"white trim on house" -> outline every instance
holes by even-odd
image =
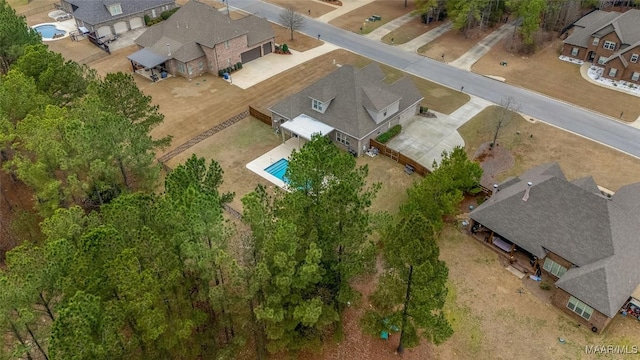
[[[281,127],[305,139],[310,140],[314,134],[326,135],[335,130],[336,129],[305,114],[301,114],[293,119],[288,121],[281,125]]]

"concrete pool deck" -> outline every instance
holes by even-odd
[[[246,168],[281,188],[287,190],[287,184],[273,175],[265,171],[266,168],[281,159],[288,159],[294,149],[298,149],[303,144],[301,140],[299,145],[298,138],[290,138],[284,143],[271,150],[252,161],[247,164]]]

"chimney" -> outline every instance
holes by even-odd
[[[527,201],[529,197],[530,193],[530,189],[533,184],[532,182],[528,182],[527,184],[528,186],[525,191],[525,193],[522,199],[523,201]]]

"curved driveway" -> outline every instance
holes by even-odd
[[[520,104],[520,112],[550,124],[567,130],[640,158],[640,130],[614,120],[603,115],[556,100],[534,92],[497,81],[474,73],[461,70],[416,54],[400,51],[396,48],[312,19],[307,18],[302,32],[310,36],[321,36],[321,39],[356,53],[415,75],[459,90],[464,85],[464,92],[483,98],[494,103],[498,103],[507,96],[513,97]],[[266,18],[278,24],[281,8],[258,0],[231,0],[232,6]],[[640,99],[637,104],[640,108]]]

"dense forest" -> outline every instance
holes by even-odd
[[[455,214],[464,192],[475,191],[482,172],[479,165],[468,160],[462,148],[446,154],[432,174],[415,183],[397,214],[371,212],[371,205],[381,184],[367,185],[368,169],[325,137],[315,137],[291,155],[288,171],[289,191],[271,191],[261,185],[242,198],[243,210],[241,222],[229,221],[223,208],[236,194],[218,191],[225,177],[219,163],[194,156],[165,174],[156,160],[156,152],[170,145],[171,138],[153,139],[149,132],[164,120],[151,98],[141,93],[130,74],[114,73],[102,78],[89,68],[64,59],[41,44],[39,36],[2,0],[0,2],[0,147],[3,172],[12,185],[26,187],[33,198],[33,208],[14,210],[24,213],[2,224],[16,242],[5,254],[0,272],[0,359],[186,359],[261,358],[308,349],[320,349],[323,343],[341,338],[341,315],[348,304],[357,304],[361,296],[349,283],[358,275],[373,272],[376,259],[386,268],[372,299],[374,305],[361,320],[363,330],[375,336],[392,325],[401,333],[398,351],[417,345],[421,339],[439,344],[453,333],[441,310],[446,297],[447,266],[439,258],[437,238],[448,217]]]

